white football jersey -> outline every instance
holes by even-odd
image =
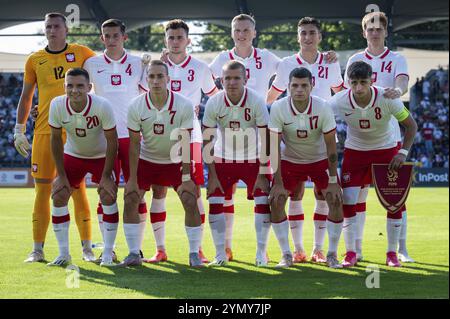
[[[308,164],[317,162],[328,158],[327,153],[324,135],[333,132],[336,128],[336,124],[333,112],[327,104],[325,100],[314,96],[310,96],[309,105],[303,113],[299,112],[293,104],[291,97],[286,97],[274,102],[271,108],[270,117],[269,128],[274,131],[282,135],[284,143],[281,143],[281,159],[294,163],[303,164]]]
[[[372,77],[374,82],[373,84],[385,88],[395,88],[395,80],[398,76],[403,75],[409,76],[407,64],[405,57],[400,54],[401,53],[391,51],[387,48],[385,48],[384,52],[377,56],[370,54],[366,48],[366,50],[355,54],[348,59],[346,70],[354,62],[359,61],[363,61],[371,65],[373,73]],[[397,142],[401,141],[401,133],[398,121],[394,118],[392,118],[391,123],[395,133],[395,137]],[[346,71],[345,74],[345,85],[349,87],[349,80]]]
[[[210,94],[216,87],[212,73],[207,64],[189,55],[188,55],[184,61],[179,64],[176,64],[169,59],[167,64],[169,71],[170,82],[167,87],[172,91],[179,93],[186,97],[193,103],[194,107],[200,105],[202,93],[202,91],[206,94]],[[194,127],[192,134],[192,141],[198,143],[202,143],[203,139],[202,136],[201,127],[197,118],[195,116]]]
[[[235,106],[228,98],[225,91],[221,91],[210,98],[206,105],[203,120],[204,127],[209,128],[217,128],[217,135],[214,146],[214,156],[224,159],[231,160],[254,160],[259,157],[260,145],[260,139],[258,135],[257,127],[267,127],[269,118],[267,107],[263,98],[254,91],[250,89],[246,88],[240,101]]]
[[[248,80],[246,86],[254,90],[265,99],[268,91],[271,77],[276,73],[277,67],[281,60],[275,55],[266,49],[253,48],[253,52],[248,58],[242,58],[235,54],[234,49],[221,52],[209,65],[215,77],[222,77],[222,68],[228,61],[235,60],[243,63],[246,67]]]
[[[54,128],[64,128],[67,135],[67,139],[64,148],[64,153],[75,157],[91,159],[102,158],[106,156],[106,151],[107,143],[104,135],[104,131],[115,129],[116,125],[113,111],[111,105],[105,98],[91,94],[88,94],[87,104],[83,110],[78,113],[73,110],[66,95],[56,97],[51,101],[48,121],[50,126]]]
[[[171,148],[179,141],[170,139],[171,132],[177,129],[188,130],[192,130],[193,126],[194,114],[192,103],[186,98],[180,94],[169,91],[168,98],[163,108],[159,111],[153,104],[150,97],[150,92],[142,94],[135,98],[131,103],[129,107],[128,118],[128,128],[133,131],[142,133],[140,158],[150,162],[162,164],[179,163],[181,159],[171,158]]]
[[[319,97],[325,100],[331,99],[331,89],[340,87],[343,83],[340,66],[338,62],[332,63],[330,64],[326,63],[324,54],[319,52],[316,61],[312,64],[310,64],[302,58],[299,52],[293,55],[285,58],[281,61],[277,69],[276,76],[272,86],[276,91],[283,92],[288,89],[289,81],[289,75],[293,69],[300,67],[305,67],[312,73],[313,87],[311,94]]]
[[[89,72],[91,81],[96,95],[99,95],[109,100],[112,106],[117,123],[118,138],[124,138],[128,137],[127,120],[127,107],[132,99],[140,94],[140,87],[146,90],[147,84],[142,65],[141,58],[124,52],[126,53],[120,60],[114,61],[105,54],[89,58],[85,63],[83,67]]]
[[[388,99],[383,97],[383,88],[371,86],[372,96],[371,100],[367,106],[363,108],[357,105],[354,99],[351,89],[344,90],[333,96],[329,101],[329,103],[336,115],[346,122],[347,126],[347,137],[345,143],[345,147],[351,149],[364,151],[394,148],[397,144],[390,121],[392,116],[400,112],[404,109],[404,105],[400,99]]]

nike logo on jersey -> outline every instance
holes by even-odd
[[[41,65],[47,62],[47,60],[43,61],[41,61],[40,60],[39,65]]]
[[[107,70],[97,70],[97,73],[101,73]]]
[[[325,229],[327,227],[325,226],[319,226],[319,229]]]
[[[142,119],[141,117],[141,121],[145,121],[149,119],[150,118],[152,117],[150,116]]]
[[[70,121],[63,121],[62,124],[66,124],[70,123]]]
[[[217,118],[221,119],[225,117],[226,115],[227,114],[220,116]]]
[[[291,123],[284,123],[284,125],[287,125],[285,126],[293,124],[293,122],[289,122]]]
[[[353,112],[349,113],[345,113],[345,116],[349,116],[353,114]]]

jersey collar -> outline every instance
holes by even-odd
[[[377,88],[373,86],[371,86],[371,91],[372,95],[371,99],[368,104],[363,108],[357,105],[357,104],[352,93],[352,91],[350,88],[348,93],[349,97],[349,100],[350,104],[353,109],[366,109],[374,107],[375,103],[379,93]]]
[[[303,59],[299,51],[296,55],[296,59],[299,65],[305,65],[303,64],[309,65],[309,63]],[[317,57],[314,63],[312,64],[322,64],[324,57],[323,53],[322,53],[318,51],[317,53],[318,53]]]
[[[294,116],[308,114],[306,115],[310,115],[312,112],[312,98],[310,95],[309,100],[309,104],[307,108],[304,112],[299,112],[295,106],[293,104],[292,99],[289,95],[289,105]]]
[[[171,111],[173,107],[174,101],[174,96],[173,92],[168,90],[168,97],[166,102],[163,108],[160,110],[158,111],[164,111],[165,110]],[[146,104],[149,110],[153,110],[157,111],[159,110],[153,105],[153,104],[150,97],[150,91],[149,91],[145,94],[145,98]]]
[[[128,55],[126,50],[124,50],[124,55],[118,60],[114,60],[108,57],[105,50],[103,55],[106,62],[109,64],[113,63],[117,63],[124,64],[127,59],[127,57]]]
[[[365,54],[366,58],[370,60],[378,58],[380,59],[384,59],[390,52],[390,51],[386,46],[384,50],[380,55],[376,56],[369,53],[368,48],[365,49]]]
[[[80,112],[76,112],[72,109],[70,105],[69,99],[66,95],[66,108],[69,115],[78,114],[82,114],[83,116],[87,116],[91,108],[92,104],[92,99],[90,95],[88,93],[87,97],[88,97],[86,105],[84,109]]]
[[[247,88],[245,88],[244,91],[244,93],[241,98],[239,102],[235,105],[230,101],[225,91],[224,92],[224,99],[226,107],[234,106],[238,106],[243,107],[245,106],[247,100],[248,94]]]
[[[240,60],[244,60],[250,58],[257,58],[257,51],[253,46],[252,49],[252,53],[249,57],[245,58],[242,58],[240,57],[236,54],[234,54],[235,50],[235,48],[229,51],[229,54],[230,60],[236,60],[234,59]]]
[[[177,64],[170,60],[170,58],[168,58],[168,63],[170,67],[177,66],[182,67],[180,68],[185,68],[190,62],[192,58],[190,55],[187,55],[186,57],[181,63]]]

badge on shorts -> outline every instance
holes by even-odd
[[[33,173],[37,173],[38,171],[38,164],[37,163],[33,163],[32,166],[32,171]]]
[[[72,63],[76,61],[75,56],[75,54],[73,53],[67,53],[65,54],[66,60],[68,63]]]
[[[360,121],[359,119],[360,128],[363,129],[369,129],[370,127],[370,121],[368,120],[361,119]]]
[[[86,135],[86,131],[85,129],[77,128],[76,129],[76,135],[79,137],[85,137]]]
[[[121,85],[121,75],[111,75],[111,85],[116,86]]]
[[[230,128],[234,131],[238,131],[240,128],[240,122],[238,121],[230,121]]]
[[[155,122],[154,127],[154,134],[160,135],[164,134],[164,124],[156,124]]]
[[[179,80],[171,80],[171,89],[172,91],[177,92],[181,91],[181,81]]]
[[[308,131],[306,130],[297,130],[297,137],[300,138],[307,138],[308,136]]]

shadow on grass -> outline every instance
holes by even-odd
[[[192,268],[186,265],[171,261],[157,264],[144,264],[143,266],[126,268],[112,268],[97,270],[80,267],[80,280],[116,288],[127,289],[141,293],[151,298],[169,298],[198,299],[218,298],[222,299],[239,298],[361,298],[448,298],[448,290],[449,278],[448,270],[438,270],[426,267],[412,267],[408,265],[402,268],[388,268],[384,265],[374,263],[364,262],[355,267],[348,269],[333,270],[325,266],[310,263],[296,264],[292,268],[277,269],[273,267],[276,263],[272,261],[267,268],[258,268],[249,262],[239,261],[230,262],[226,267],[208,268]],[[366,288],[366,278],[373,273],[366,271],[368,265],[379,266],[380,288]],[[410,273],[408,269],[420,270],[424,273]]]

